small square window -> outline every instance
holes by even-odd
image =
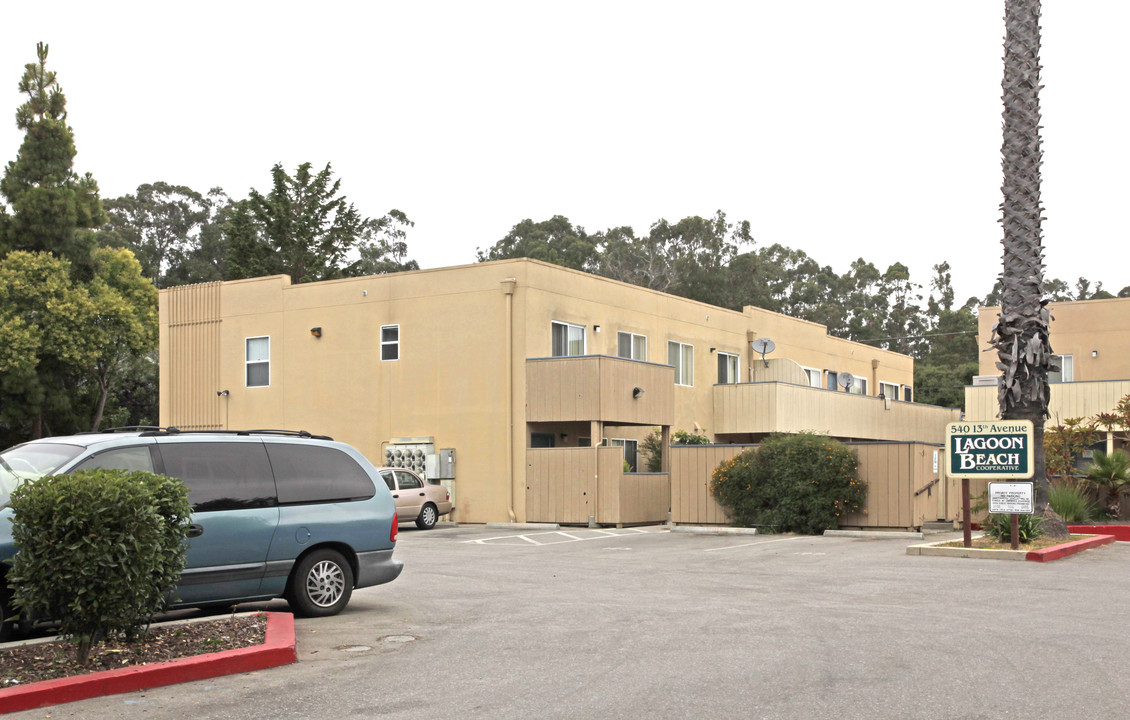
[[[399,325],[387,325],[381,327],[381,361],[394,361],[399,359]]]
[[[739,380],[739,356],[734,354],[718,352],[718,384],[736,384]]]
[[[646,336],[641,335],[628,332],[618,332],[618,356],[622,358],[642,361],[646,361],[646,353],[647,340]]]
[[[551,325],[552,342],[552,357],[569,357],[582,356],[586,353],[585,327],[568,323],[553,321]]]

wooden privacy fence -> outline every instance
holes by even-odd
[[[526,521],[531,522],[548,522],[586,526],[591,518],[599,524],[612,525],[659,523],[667,521],[670,496],[669,474],[663,473],[624,473],[623,468],[623,447],[561,448],[526,449]]]
[[[845,516],[843,527],[904,528],[920,527],[923,523],[940,519],[953,520],[952,503],[946,503],[946,484],[941,480],[944,464],[941,446],[923,443],[894,442],[844,443],[856,451],[860,461],[860,477],[868,486],[867,499],[862,512]],[[713,525],[728,524],[732,521],[710,492],[709,486],[713,469],[754,445],[710,445],[705,446],[675,446],[671,448],[671,521],[676,524],[698,524]],[[939,460],[935,466],[935,451]]]

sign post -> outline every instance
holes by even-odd
[[[961,421],[947,424],[946,437],[949,476],[962,479],[964,547],[971,547],[971,527],[969,489],[969,480],[973,478],[992,480],[1019,480],[1031,478],[1034,472],[1033,423],[1027,420],[999,420],[995,421]],[[1018,507],[1019,495],[1020,489],[1012,486],[1011,490],[1001,488],[999,501],[1002,507]],[[1002,510],[1012,515],[1012,548],[1018,549],[1018,509]],[[990,483],[990,485],[1015,486],[1033,483]],[[992,505],[992,490],[989,498]]]

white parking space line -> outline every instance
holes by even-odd
[[[666,527],[656,529],[628,528],[612,530],[607,530],[596,528],[588,528],[572,532],[552,531],[515,535],[496,536],[462,541],[466,544],[515,545],[514,540],[520,540],[535,546],[543,546],[617,538],[635,535],[669,533]],[[592,533],[586,537],[580,535],[580,533]]]
[[[704,550],[704,552],[709,552],[729,550],[759,545],[806,539],[809,537],[807,536],[797,536],[795,537],[783,538],[772,540],[759,541],[730,546],[711,548]]]

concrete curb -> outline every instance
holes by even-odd
[[[1095,535],[1095,536],[1040,550],[1031,551],[1027,553],[1026,560],[1037,562],[1046,562],[1063,558],[1082,551],[1114,543],[1117,538],[1113,535]]]
[[[922,532],[892,531],[841,530],[834,530],[830,529],[824,531],[823,535],[827,537],[853,537],[876,538],[892,538],[915,539],[923,539],[926,535]]]
[[[516,523],[489,522],[484,525],[489,529],[511,529],[552,531],[560,529],[560,525],[555,523]]]
[[[672,525],[668,530],[673,533],[680,533],[710,535],[758,535],[757,528],[721,527],[697,526],[690,526]]]
[[[952,547],[941,547],[939,543],[931,543],[908,546],[907,555],[917,555],[996,560],[1047,562],[1064,558],[1083,551],[1115,542],[1115,537],[1110,535],[1097,535],[1084,539],[1070,542],[1040,550],[1027,551],[1023,550],[1006,550]]]
[[[0,689],[0,714],[77,701],[93,697],[129,692],[219,676],[253,671],[292,663],[297,660],[293,616],[288,613],[268,612],[265,639],[261,645],[189,657],[143,666],[133,666]]]

